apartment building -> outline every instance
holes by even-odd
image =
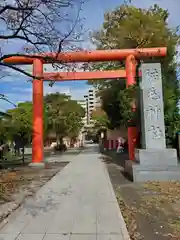
[[[97,90],[94,88],[90,88],[89,90],[88,88],[87,94],[84,95],[84,99],[83,100],[79,100],[78,102],[85,110],[85,117],[83,119],[84,126],[89,126],[93,124],[94,122],[92,118],[92,113],[96,108],[96,107],[100,106],[101,102],[100,103],[100,99],[101,98],[97,97]]]
[[[84,96],[85,100],[86,100],[87,108],[87,125],[92,125],[94,122],[92,118],[92,112],[97,108],[95,107],[100,106],[100,99],[101,98],[97,97],[97,90],[94,88],[90,88],[88,91],[87,95]]]
[[[79,99],[78,104],[80,104],[83,109],[84,107],[85,113],[85,117],[83,118],[83,122],[84,126],[86,126],[88,121],[87,117],[88,119],[88,111],[87,106],[88,108],[87,101],[86,99],[82,99],[84,100],[80,100]]]

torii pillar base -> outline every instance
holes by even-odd
[[[39,162],[35,163],[37,162],[33,162],[29,164],[29,167],[36,168],[45,168],[46,164],[43,162],[41,162],[37,163]]]

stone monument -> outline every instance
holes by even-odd
[[[161,67],[160,63],[144,63],[141,65],[142,77],[140,88],[140,94],[141,116],[141,129],[142,149],[136,149],[135,152],[136,164],[133,164],[132,167],[133,179],[137,182],[158,180],[156,181],[176,180],[180,179],[180,169],[178,165],[177,157],[177,153],[176,149],[166,148],[165,130],[164,115],[164,108],[162,86],[162,82]]]

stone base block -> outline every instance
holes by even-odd
[[[32,162],[34,163],[30,163],[29,166],[29,167],[36,168],[45,168],[46,164],[43,162],[38,163]]]
[[[137,162],[140,163],[141,166],[161,166],[177,166],[178,163],[177,158],[177,151],[176,149],[172,149],[168,148],[170,149],[136,149],[135,152],[135,157]]]
[[[124,172],[127,173],[133,178],[133,165],[138,164],[134,162],[136,161],[128,160],[126,160],[125,163]]]
[[[180,180],[180,164],[175,165],[177,166],[158,165],[154,166],[155,165],[144,165],[144,166],[134,161],[128,160],[125,164],[125,172],[129,174],[133,180],[134,182],[138,182],[157,181],[167,181]]]
[[[180,164],[176,166],[165,166],[167,165],[161,166],[143,166],[139,164],[134,164],[133,166],[132,164],[133,180],[134,182],[138,182],[155,181],[167,181],[180,180]]]

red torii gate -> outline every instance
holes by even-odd
[[[153,48],[135,49],[113,50],[103,50],[89,51],[57,53],[51,53],[37,54],[30,56],[15,56],[5,59],[4,62],[11,65],[14,64],[33,64],[33,76],[38,78],[33,80],[33,129],[32,152],[32,163],[37,164],[42,163],[44,158],[43,131],[43,81],[47,80],[64,81],[77,80],[100,79],[126,78],[126,88],[136,83],[135,76],[136,78],[136,59],[146,58],[153,57],[162,57],[166,56],[167,52],[167,47],[161,48]],[[120,60],[125,60],[126,70],[110,71],[84,72],[76,72],[43,73],[43,64],[45,63],[64,62],[62,63],[83,62],[113,61],[118,61]],[[129,159],[134,161],[134,154],[135,144],[137,136],[137,131],[136,127],[130,126],[128,130]],[[136,110],[134,105],[132,111]]]

